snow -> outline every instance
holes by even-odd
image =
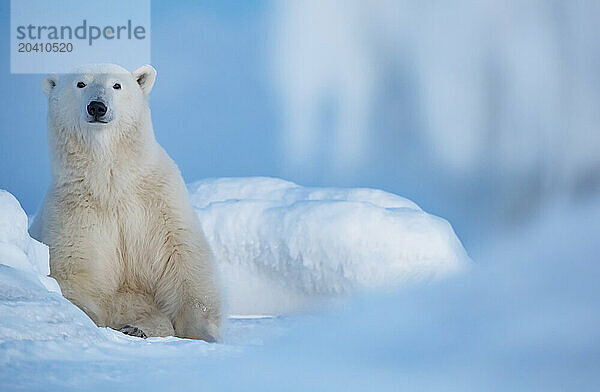
[[[95,326],[85,315],[56,292],[48,291],[40,281],[39,271],[47,262],[46,252],[30,252],[33,243],[26,235],[23,215],[15,199],[5,192],[0,199],[1,232],[0,299],[0,390],[99,391],[112,389],[158,391],[197,388],[212,390],[351,390],[525,390],[532,391],[593,390],[600,380],[600,315],[597,310],[600,243],[595,229],[600,217],[600,199],[574,209],[554,208],[535,223],[497,240],[496,246],[474,256],[478,263],[469,272],[426,284],[412,284],[405,288],[354,294],[343,301],[301,315],[230,318],[225,326],[223,343],[216,344],[172,338],[138,339]],[[239,179],[208,180],[190,187],[199,214],[213,214],[219,205],[233,207],[243,200],[269,201],[271,190],[287,195],[297,192],[304,196],[283,197],[282,204],[306,203],[310,195],[319,194],[317,205],[332,196],[325,190],[308,189],[270,179],[256,190],[257,178],[240,187],[231,184]],[[18,264],[5,257],[24,253],[30,265]],[[385,204],[374,197],[370,205]],[[330,190],[340,195],[353,191]]]
[[[470,264],[469,258],[448,222],[424,212],[413,202],[402,197],[375,189],[311,188],[274,178],[252,177],[208,179],[188,185],[191,198],[210,245],[216,256],[229,303],[230,312],[237,315],[250,314],[284,314],[309,308],[322,301],[365,290],[389,288],[436,280],[459,272]]]
[[[6,191],[0,189],[0,260],[1,264],[20,270],[33,273],[46,289],[57,292],[61,291],[53,279],[46,277],[49,273],[48,254],[48,247],[33,239],[28,234],[28,218],[19,203],[13,195]]]

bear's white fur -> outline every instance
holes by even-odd
[[[34,237],[49,245],[51,276],[57,280],[64,296],[87,313],[96,324],[140,335],[139,328],[148,336],[174,336],[212,341],[219,339],[221,307],[212,256],[188,197],[185,185],[177,167],[155,140],[147,97],[154,83],[156,72],[153,67],[146,65],[131,73],[117,65],[101,64],[83,67],[61,77],[49,75],[42,84],[49,101],[48,132],[52,169],[52,182],[31,231]],[[102,101],[108,109],[105,115],[99,119],[88,113],[87,106],[92,101]]]

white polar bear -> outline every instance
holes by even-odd
[[[50,75],[43,80],[43,89],[49,99],[48,132],[52,170],[52,182],[39,213],[31,229],[32,236],[50,247],[50,275],[58,281],[64,296],[87,313],[98,326],[107,326],[135,336],[174,336],[212,341],[219,339],[221,307],[212,256],[194,211],[178,168],[155,140],[147,97],[154,84],[156,72],[153,67],[146,65],[131,73],[117,65],[101,64],[83,67],[61,77]]]

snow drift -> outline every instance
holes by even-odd
[[[62,296],[57,282],[49,277],[48,248],[30,237],[27,231],[27,217],[17,200],[8,192],[0,189],[0,343],[2,347],[0,354],[7,355],[19,342],[26,341],[61,339],[72,338],[87,342],[100,337],[101,332],[86,315]],[[0,355],[0,365],[4,360],[3,355]],[[16,349],[13,355],[23,351]]]
[[[465,251],[448,222],[424,212],[412,201],[383,191],[371,189],[309,188],[275,178],[256,177],[252,178],[226,178],[202,180],[188,186],[192,201],[221,271],[231,314],[279,314],[303,309],[320,301],[367,289],[389,288],[421,282],[426,282],[458,272],[470,263]]]
[[[48,253],[48,247],[30,237],[27,230],[28,226],[28,220],[26,215],[19,203],[13,195],[6,191],[0,189],[0,264],[30,273],[37,276],[38,281],[44,285],[48,290],[60,292],[56,281],[46,276],[49,274]]]

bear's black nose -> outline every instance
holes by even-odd
[[[99,101],[92,101],[88,104],[87,109],[87,111],[90,115],[96,119],[102,117],[106,114],[107,110],[107,108],[105,104]]]

